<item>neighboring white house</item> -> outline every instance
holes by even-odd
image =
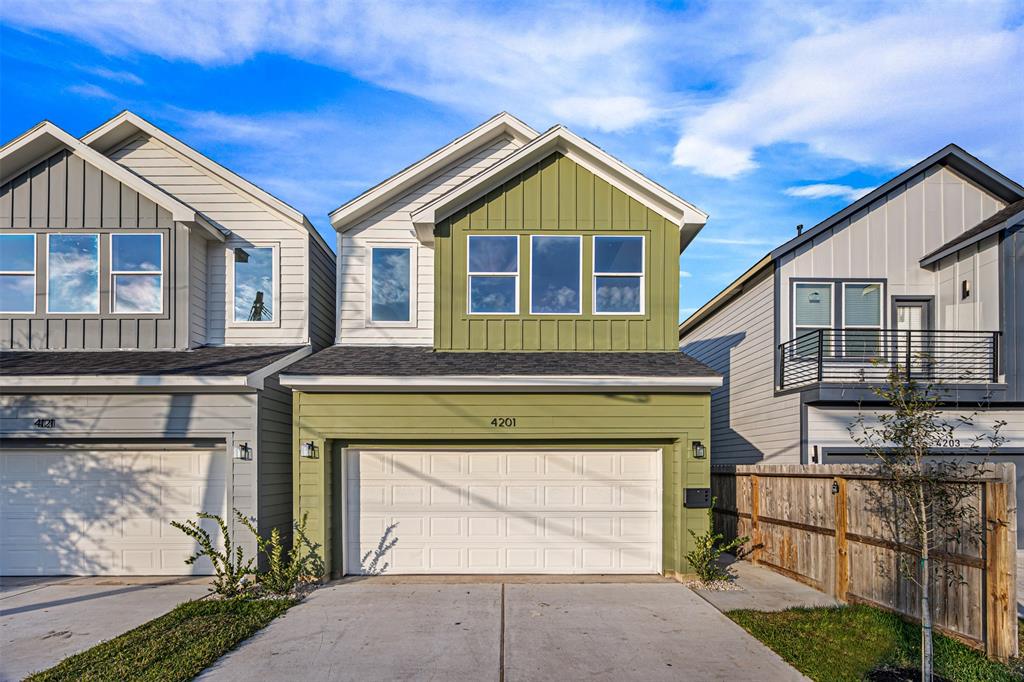
[[[713,463],[834,463],[862,457],[847,429],[861,409],[867,412],[879,406],[870,386],[879,383],[893,364],[909,365],[922,380],[940,382],[948,388],[950,415],[983,409],[976,426],[982,430],[1001,418],[1008,423],[1001,433],[1009,439],[997,457],[1017,462],[1024,454],[1024,187],[952,144],[905,171],[856,202],[776,248],[680,325],[680,348],[725,375],[724,385],[712,395]]]
[[[205,511],[225,516],[235,507],[253,519],[261,532],[292,527],[291,392],[279,387],[279,370],[333,341],[335,256],[303,214],[130,112],[123,112],[80,139],[45,121],[0,148],[0,568],[0,575],[95,574],[175,574],[210,571],[210,564],[184,565],[195,544],[167,524]],[[250,554],[255,545],[242,535]]]

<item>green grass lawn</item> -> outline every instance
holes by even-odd
[[[275,600],[207,600],[188,602],[180,605],[170,612],[137,628],[66,659],[56,666],[27,678],[33,682],[75,680],[171,681],[190,680],[228,651],[265,626],[295,603],[295,599]]]
[[[848,606],[835,608],[800,608],[771,613],[746,610],[731,611],[726,614],[800,671],[814,680],[843,681],[861,681],[869,673],[882,667],[901,668],[919,668],[920,627],[906,622],[892,614],[866,606]],[[934,639],[936,674],[954,681],[996,681],[1024,679],[1010,668],[987,659],[984,655],[957,641],[938,635]]]

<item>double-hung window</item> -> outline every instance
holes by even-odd
[[[818,330],[831,330],[834,325],[833,284],[829,282],[806,283],[798,282],[793,285],[794,313],[794,323],[793,336],[796,353],[801,356],[816,356],[818,351]],[[829,347],[831,343],[830,335],[826,332],[823,339],[824,355],[831,355]]]
[[[34,313],[36,298],[36,238],[34,234],[0,234],[0,313]]]
[[[595,314],[641,314],[644,309],[644,236],[595,236],[593,243],[593,306]]]
[[[277,319],[276,263],[275,265],[276,246],[246,246],[233,249],[233,322],[238,323],[274,323]]]
[[[111,310],[115,313],[161,313],[163,306],[163,235],[157,234],[114,233],[110,237],[111,261]]]
[[[870,358],[878,356],[881,350],[882,309],[882,284],[877,282],[865,283],[855,283],[845,282],[843,286],[843,353],[845,357],[860,358]]]
[[[412,246],[381,246],[369,246],[370,289],[369,294],[369,321],[383,326],[408,325],[412,323],[414,306],[412,274],[413,250]]]
[[[519,237],[514,235],[469,235],[467,244],[468,278],[468,313],[473,314],[517,314],[519,295]]]
[[[563,236],[531,235],[530,281],[530,313],[542,315],[579,315],[582,311],[581,293],[582,285],[582,236]]]
[[[99,314],[99,234],[52,233],[47,236],[47,313]]]

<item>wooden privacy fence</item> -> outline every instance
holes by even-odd
[[[920,620],[918,587],[897,571],[897,553],[918,555],[913,543],[899,536],[878,510],[869,488],[885,484],[877,465],[768,465],[712,466],[712,492],[716,497],[715,528],[729,537],[746,535],[752,539],[746,547],[751,560],[828,593],[844,602],[869,604]],[[952,542],[932,559],[948,564],[957,581],[937,580],[932,595],[935,628],[1001,660],[1017,655],[1016,542],[1016,496],[1013,464],[987,464],[983,475],[972,482],[978,489],[964,503],[972,507],[984,531],[981,539]]]

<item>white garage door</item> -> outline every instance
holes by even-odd
[[[345,455],[346,499],[346,573],[384,572],[390,574],[451,573],[659,573],[661,565],[661,451],[429,451],[347,450]]]
[[[5,451],[0,456],[0,575],[154,575],[209,574],[211,567],[207,561],[190,567],[184,564],[195,544],[168,522],[193,518],[198,510],[224,515],[225,509],[228,461],[223,449],[153,450],[38,450]]]

